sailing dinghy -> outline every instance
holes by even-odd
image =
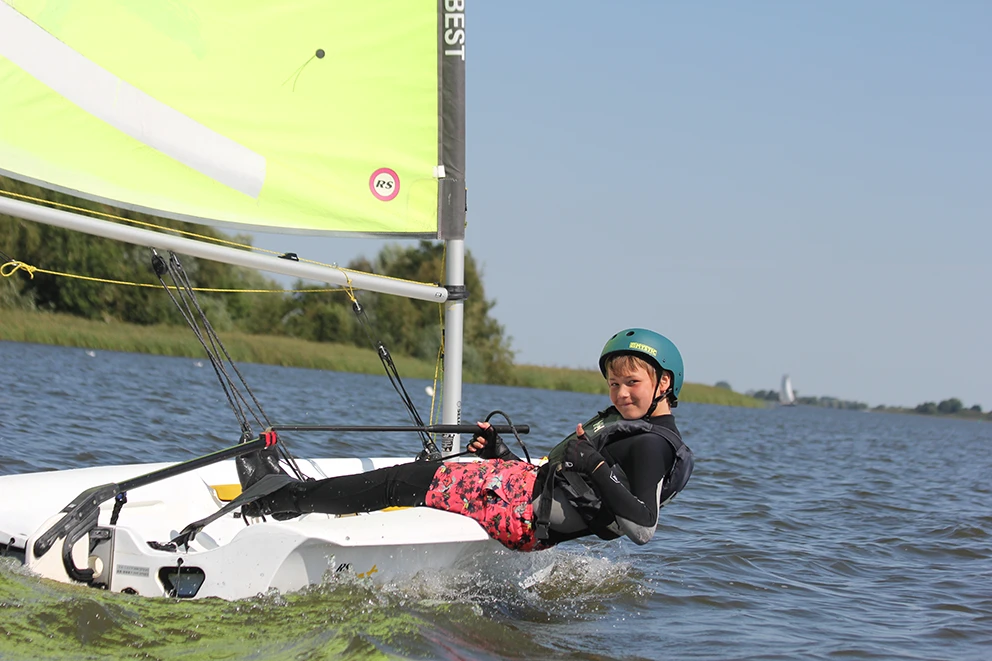
[[[779,396],[779,401],[782,406],[796,406],[796,398],[790,376],[786,373],[782,378]]]
[[[375,2],[220,0],[214,2],[122,0],[94,5],[87,0],[0,0],[0,173],[54,191],[160,217],[257,231],[442,240],[446,250],[445,284],[413,283],[245,251],[39,205],[36,201],[0,196],[0,213],[182,255],[214,260],[302,279],[430,301],[443,306],[445,329],[441,425],[415,427],[446,456],[459,454],[461,426],[465,202],[465,17],[463,0],[379,0]],[[151,596],[242,598],[270,590],[297,590],[341,572],[390,580],[427,568],[442,568],[499,548],[472,519],[424,507],[340,517],[310,514],[284,522],[241,517],[236,457],[263,447],[271,430],[256,429],[230,448],[178,464],[119,465],[0,477],[0,546],[44,578]],[[359,472],[414,459],[410,457],[294,459],[299,475],[317,478]]]

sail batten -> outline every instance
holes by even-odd
[[[439,0],[381,0],[374,3],[271,2],[259,0],[152,3],[137,0],[60,2],[57,9],[42,0],[0,1],[0,171],[84,198],[161,216],[253,230],[426,238],[462,237],[464,221],[464,61],[447,63],[441,46],[453,21]]]

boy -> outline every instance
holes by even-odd
[[[666,338],[649,330],[634,328],[615,333],[602,350],[599,365],[608,384],[612,406],[584,424],[551,451],[548,462],[539,468],[516,457],[485,422],[467,447],[484,461],[462,462],[412,462],[358,474],[304,482],[295,481],[258,500],[261,511],[281,516],[310,512],[341,514],[382,509],[389,506],[426,506],[462,514],[478,521],[491,537],[510,549],[527,551],[544,549],[564,541],[592,534],[608,540],[624,535],[642,545],[654,535],[659,509],[685,487],[693,466],[692,452],[682,441],[670,409],[676,407],[683,380],[683,362],[677,347]],[[272,472],[260,465],[257,473]]]

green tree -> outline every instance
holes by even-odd
[[[953,398],[941,401],[937,408],[940,413],[945,414],[953,414],[962,411],[963,405],[960,399],[956,398]]]
[[[504,328],[490,313],[497,302],[486,298],[481,274],[471,253],[467,251],[465,257],[465,286],[468,293],[464,308],[464,350],[463,361],[466,374],[478,381],[505,384],[512,383],[514,354]],[[370,292],[360,296],[377,331],[392,351],[430,360],[436,357],[441,341],[441,311],[437,304]],[[373,263],[363,260],[356,260],[349,264],[349,268],[417,281],[444,283],[444,244],[421,241],[417,247],[385,246]]]
[[[779,396],[779,392],[776,390],[761,390],[748,393],[754,398],[763,400],[768,401],[778,401],[780,397]]]
[[[152,251],[148,248],[97,237],[74,231],[0,215],[0,249],[10,257],[42,269],[92,278],[150,285],[154,287],[133,287],[77,278],[38,274],[33,278],[18,277],[15,288],[22,305],[71,314],[91,319],[118,320],[139,324],[183,323],[169,296],[164,295],[159,281],[152,268]],[[5,178],[0,177],[0,188],[36,198],[122,218],[152,223],[162,228],[193,231],[202,236],[230,239],[215,229],[167,219],[153,219],[137,213],[115,209]],[[194,286],[237,289],[269,289],[278,287],[255,271],[180,255],[181,265]],[[264,305],[257,294],[200,293],[198,298],[205,309],[210,311],[217,328],[232,327],[241,321],[257,324],[266,317],[258,312]],[[246,237],[234,237],[246,244]]]

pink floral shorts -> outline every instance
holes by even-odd
[[[487,460],[461,463],[445,463],[437,470],[426,496],[426,506],[468,516],[478,522],[492,538],[511,550],[526,551],[540,550],[548,547],[538,541],[535,535],[532,498],[538,467],[522,461]]]

